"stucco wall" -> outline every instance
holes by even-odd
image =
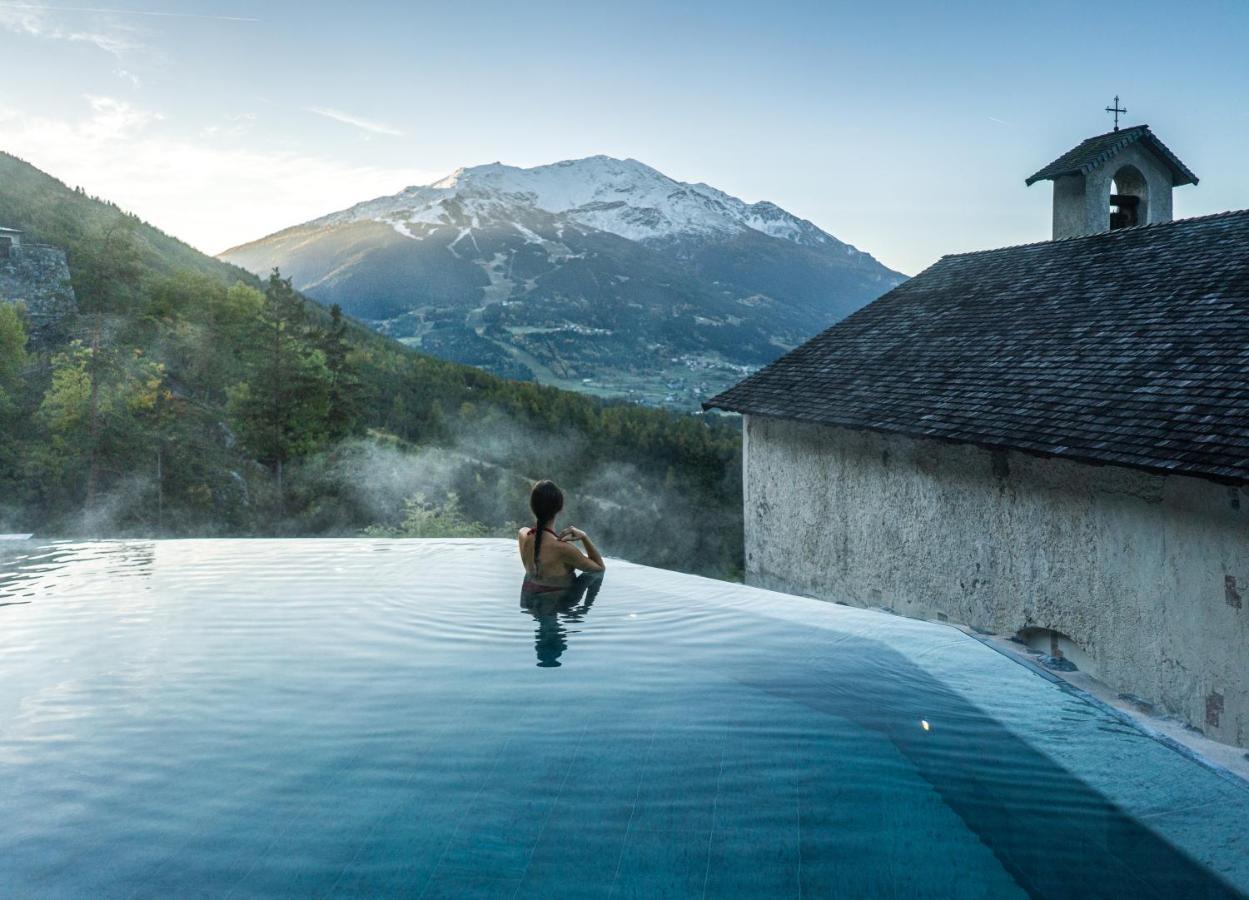
[[[1147,207],[1142,225],[1172,221],[1173,216],[1172,199],[1172,177],[1169,169],[1150,152],[1137,143],[1126,147],[1103,165],[1084,176],[1066,176],[1054,180],[1053,238],[1057,239],[1106,232],[1110,228],[1109,199],[1115,174],[1124,166],[1133,165],[1139,170],[1148,186]]]
[[[1085,177],[1081,175],[1069,175],[1053,179],[1053,236],[1055,240],[1092,233],[1096,233],[1094,224],[1088,221],[1089,216],[1085,200]],[[1109,230],[1109,216],[1107,211],[1106,224],[1101,230]]]
[[[746,416],[744,482],[747,583],[862,606],[886,606],[901,614],[964,623],[985,631],[1014,634],[1025,628],[1045,628],[1068,635],[1085,653],[1097,676],[1117,690],[1132,693],[1180,716],[1216,739],[1249,746],[1249,491],[1186,477],[1164,476],[959,445]]]

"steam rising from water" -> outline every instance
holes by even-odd
[[[346,441],[323,453],[285,468],[283,498],[279,505],[274,478],[260,467],[232,473],[228,481],[212,485],[211,518],[191,524],[162,511],[155,464],[101,490],[93,507],[51,537],[216,536],[250,534],[354,536],[370,525],[397,526],[403,520],[405,501],[419,494],[438,507],[454,492],[466,517],[487,527],[493,533],[510,536],[518,525],[529,523],[528,494],[535,480],[551,477],[565,489],[566,505],[558,523],[576,525],[590,533],[605,554],[643,563],[720,576],[740,571],[741,533],[737,483],[727,476],[721,490],[734,499],[726,505],[721,495],[710,499],[695,485],[684,483],[673,470],[653,471],[622,461],[588,462],[596,456],[580,434],[551,435],[492,412],[483,423],[461,428],[447,445],[416,448],[383,435]],[[0,531],[27,531],[23,524],[0,508]]]
[[[418,493],[437,503],[454,491],[469,518],[507,534],[516,524],[529,522],[528,493],[536,479],[551,478],[565,488],[566,506],[558,522],[574,524],[590,533],[604,553],[646,563],[725,576],[738,566],[741,542],[741,518],[725,511],[723,505],[700,502],[690,485],[683,485],[668,472],[645,471],[633,464],[615,461],[587,464],[584,441],[578,437],[558,438],[497,418],[489,426],[461,431],[449,447],[410,449],[375,441],[356,441],[337,450],[324,473],[371,522],[397,524],[406,499]]]

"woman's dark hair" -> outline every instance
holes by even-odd
[[[533,563],[534,574],[537,574],[539,567],[540,542],[545,528],[562,509],[564,501],[562,492],[555,483],[549,480],[542,480],[537,483],[532,490],[530,498],[530,506],[536,520],[535,529]]]

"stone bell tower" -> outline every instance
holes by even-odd
[[[1042,180],[1054,181],[1053,239],[1059,239],[1106,232],[1120,228],[1172,221],[1172,188],[1197,183],[1199,179],[1144,124],[1121,129],[1116,126],[1114,131],[1087,139],[1027,179],[1027,186]]]

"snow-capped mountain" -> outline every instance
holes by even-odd
[[[634,159],[619,160],[602,155],[525,169],[496,163],[461,169],[430,185],[410,187],[398,194],[368,201],[308,224],[332,225],[364,220],[388,222],[402,235],[418,238],[431,229],[459,222],[466,215],[476,228],[483,223],[505,221],[532,208],[561,216],[577,224],[643,243],[693,238],[715,239],[749,230],[808,246],[832,245],[846,247],[846,253],[859,252],[835,240],[810,222],[791,215],[768,201],[750,204],[705,184],[683,184]]]
[[[303,290],[430,352],[507,374],[650,399],[696,400],[699,389],[733,381],[745,367],[761,365],[902,281],[902,275],[770,202],[749,204],[708,185],[679,182],[636,160],[597,156],[525,169],[497,163],[461,169],[441,180],[368,201],[230,250],[222,258],[263,274],[278,265]]]

